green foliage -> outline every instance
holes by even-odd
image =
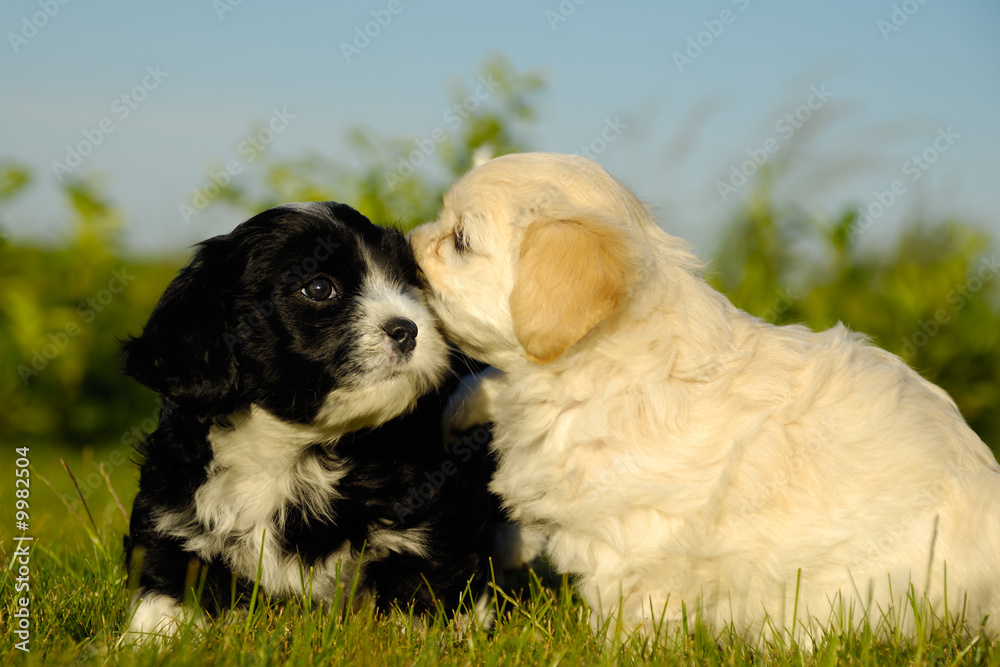
[[[12,198],[27,187],[30,183],[30,172],[22,166],[8,162],[0,163],[0,203]]]
[[[122,438],[132,423],[152,414],[156,406],[153,396],[119,372],[118,340],[139,332],[157,299],[176,271],[176,261],[124,258],[116,240],[121,226],[121,213],[100,195],[97,183],[76,180],[64,186],[69,217],[66,241],[59,247],[24,246],[11,242],[0,245],[0,358],[4,371],[0,377],[0,440],[21,443],[53,439],[76,444]]]

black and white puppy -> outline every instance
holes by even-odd
[[[482,437],[448,453],[442,442],[441,416],[453,359],[425,302],[421,276],[403,234],[376,226],[347,205],[328,202],[280,206],[261,213],[227,234],[202,242],[193,260],[167,288],[141,335],[123,344],[124,372],[162,395],[160,425],[139,448],[140,480],[125,547],[135,593],[127,636],[138,639],[173,634],[182,615],[181,602],[204,576],[200,605],[211,614],[246,601],[255,579],[271,597],[310,595],[329,604],[357,579],[358,591],[384,610],[413,603],[418,613],[442,603],[454,610],[467,586],[482,606],[494,526],[500,525],[497,504],[486,488],[493,467]]]

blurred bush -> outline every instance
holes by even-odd
[[[101,197],[97,184],[86,181],[67,182],[64,187],[69,221],[65,241],[56,248],[0,242],[0,368],[0,440],[27,443],[55,440],[79,445],[112,439],[131,443],[130,426],[152,416],[156,407],[155,396],[119,373],[118,341],[130,333],[138,333],[163,289],[176,272],[178,260],[128,258],[117,243],[122,217],[112,205]],[[9,164],[0,169],[0,204],[17,196],[30,180],[25,169]]]
[[[710,280],[740,307],[774,323],[803,322],[818,330],[842,321],[904,359],[925,376],[948,390],[972,426],[992,447],[1000,446],[1000,293],[995,267],[995,247],[988,236],[955,219],[912,224],[889,246],[852,242],[859,230],[853,211],[833,221],[819,220],[793,206],[773,200],[773,174],[757,181],[758,190],[733,217],[711,262]],[[186,258],[136,258],[119,246],[121,215],[92,180],[65,184],[69,233],[59,248],[0,242],[0,424],[0,441],[40,440],[74,443],[131,442],[135,425],[148,420],[156,410],[154,397],[119,372],[118,340],[140,330],[164,288]],[[332,199],[351,204],[377,222],[407,229],[436,215],[445,188],[471,166],[478,150],[497,155],[530,149],[537,97],[546,87],[539,73],[518,73],[501,57],[486,61],[475,79],[490,82],[491,93],[466,113],[470,87],[455,83],[449,96],[454,120],[425,138],[384,140],[361,127],[350,131],[350,162],[313,154],[294,160],[264,162],[255,185],[246,180],[233,182],[216,201],[237,209],[237,220],[281,202]],[[0,165],[0,208],[30,183],[28,171],[15,165]]]

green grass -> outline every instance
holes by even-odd
[[[716,632],[692,620],[685,631],[657,645],[639,640],[604,646],[589,630],[586,607],[559,576],[528,574],[497,598],[498,622],[493,630],[474,627],[458,634],[443,618],[415,619],[405,614],[387,618],[374,614],[369,606],[346,614],[333,613],[302,600],[281,603],[262,598],[251,613],[210,622],[204,630],[188,626],[165,647],[128,648],[120,643],[128,594],[121,546],[127,523],[123,511],[129,508],[135,489],[135,469],[120,456],[123,449],[94,452],[35,446],[31,447],[30,536],[35,538],[30,554],[30,653],[17,650],[11,615],[17,596],[14,591],[18,564],[12,555],[14,493],[8,481],[2,487],[3,516],[2,537],[4,572],[0,605],[2,616],[0,662],[7,664],[239,665],[302,664],[399,665],[524,665],[685,664],[695,665],[972,664],[1000,665],[1000,644],[938,625],[924,641],[910,643],[895,637],[891,631],[832,633],[817,638],[813,647],[749,644],[729,632]],[[59,459],[64,458],[87,495],[86,503],[72,503],[78,492]],[[14,444],[5,455],[4,470],[14,470]],[[104,461],[110,485],[99,472],[99,463]],[[124,503],[119,507],[110,489],[114,489]]]

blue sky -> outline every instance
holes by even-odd
[[[66,161],[67,147],[112,126],[73,173],[100,173],[112,199],[127,210],[127,244],[140,251],[174,250],[235,226],[237,215],[222,209],[186,225],[178,211],[213,164],[238,157],[237,147],[251,128],[270,119],[275,108],[294,116],[267,149],[272,156],[297,156],[307,149],[341,158],[347,130],[360,124],[385,137],[425,137],[443,122],[450,83],[473,83],[478,66],[491,54],[503,53],[518,70],[539,70],[549,82],[534,135],[537,149],[574,152],[598,139],[609,121],[624,127],[596,158],[658,210],[665,229],[691,240],[702,255],[709,254],[723,225],[752,188],[733,186],[754,158],[789,164],[778,194],[824,218],[851,206],[870,208],[898,182],[903,186],[863,238],[867,244],[890,238],[904,221],[955,214],[1000,236],[1000,187],[995,183],[1000,143],[1000,4],[994,0],[847,0],[837,3],[748,0],[698,2],[521,1],[493,2],[378,0],[348,3],[182,0],[166,3],[6,0],[0,8],[0,87],[1,158],[25,162],[36,171],[37,182],[8,215],[15,235],[57,239],[65,222],[52,163]],[[392,19],[349,62],[342,49],[374,16]],[[145,99],[128,106],[119,98],[146,81]]]

